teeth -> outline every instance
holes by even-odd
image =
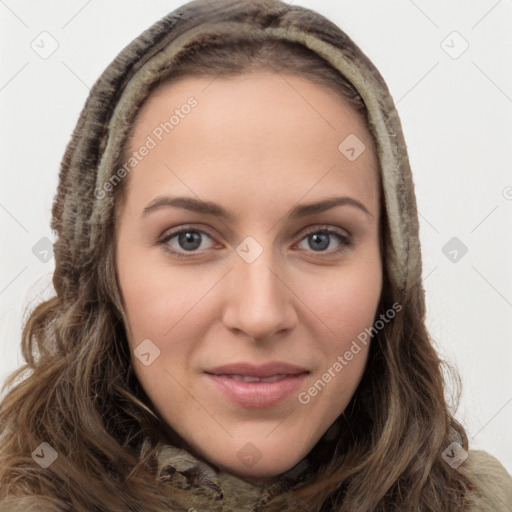
[[[278,380],[280,380],[286,377],[286,375],[278,375],[270,377],[262,378],[251,376],[231,375],[227,375],[228,378],[230,378],[234,380],[246,382],[274,382]]]

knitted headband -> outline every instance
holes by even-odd
[[[323,16],[302,7],[288,5],[276,0],[243,1],[239,0],[196,0],[176,10],[157,22],[126,47],[107,68],[95,84],[85,105],[62,162],[59,189],[53,208],[52,228],[61,235],[68,229],[67,239],[79,238],[85,234],[90,246],[60,247],[60,258],[75,262],[75,270],[94,260],[103,234],[102,229],[113,215],[113,198],[111,194],[99,193],[112,178],[121,148],[140,106],[149,93],[150,86],[164,75],[172,74],[172,64],[184,49],[192,45],[203,45],[211,41],[222,41],[256,39],[265,33],[282,40],[300,43],[318,54],[346,77],[358,91],[367,106],[369,128],[375,140],[381,172],[385,207],[390,236],[385,255],[389,277],[401,291],[419,285],[422,270],[417,209],[410,166],[399,117],[388,89],[378,70],[346,34]]]

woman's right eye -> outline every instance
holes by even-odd
[[[159,243],[163,245],[166,250],[179,257],[188,257],[207,248],[208,247],[204,247],[204,240],[205,236],[208,240],[214,241],[208,234],[201,230],[188,228],[183,228],[166,235]]]

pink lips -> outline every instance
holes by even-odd
[[[305,368],[281,362],[273,362],[258,366],[247,363],[239,363],[220,366],[206,371],[207,375],[223,394],[238,404],[244,407],[262,408],[276,405],[298,389],[309,372]]]

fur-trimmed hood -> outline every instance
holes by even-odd
[[[375,140],[382,176],[384,199],[391,242],[386,249],[387,272],[398,289],[413,291],[423,309],[422,268],[416,200],[407,151],[397,110],[384,80],[373,64],[349,37],[330,21],[304,8],[273,0],[225,0],[221,1],[197,0],[184,5],[153,25],[126,47],[107,68],[92,89],[65,155],[60,178],[59,195],[66,195],[65,199],[57,197],[52,213],[52,227],[66,240],[84,231],[90,241],[89,248],[78,245],[59,249],[57,257],[75,262],[79,266],[95,258],[101,249],[102,230],[113,216],[113,194],[102,193],[116,170],[120,150],[139,108],[149,93],[151,86],[170,70],[174,61],[191,45],[199,45],[218,40],[225,42],[242,38],[257,40],[264,33],[286,41],[300,43],[312,50],[338,70],[353,84],[365,102],[370,130]],[[71,226],[62,220],[68,208],[78,208],[77,217],[83,221]],[[79,272],[73,267],[65,286],[78,286]],[[73,173],[79,173],[82,187],[79,191],[71,185],[79,178]],[[85,191],[89,192],[90,201],[84,204]],[[98,129],[103,131],[98,144]]]

